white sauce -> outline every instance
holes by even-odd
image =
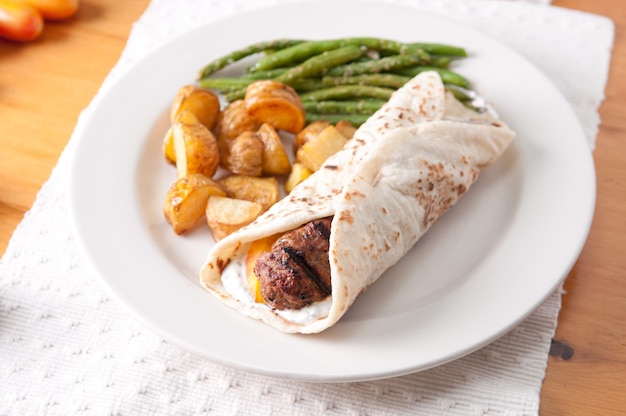
[[[278,315],[292,322],[296,323],[305,324],[324,318],[328,315],[332,302],[332,296],[329,296],[323,300],[313,303],[303,308],[296,310],[275,310],[274,312]]]
[[[255,302],[253,297],[248,288],[246,277],[246,273],[245,262],[249,246],[244,246],[234,255],[229,263],[223,271],[221,277],[222,283],[226,291],[234,298],[245,303],[252,304],[257,307],[271,309],[263,304]],[[298,310],[272,310],[272,312],[292,322],[300,324],[306,324],[318,320],[327,316],[329,312],[332,302],[332,297],[328,296],[325,300],[319,301]]]
[[[221,279],[225,289],[232,297],[240,301],[246,302],[254,302],[252,295],[248,288],[246,279],[245,260],[247,252],[247,246],[244,250],[239,250],[233,257],[222,273]]]

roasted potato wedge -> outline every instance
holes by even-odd
[[[194,228],[205,214],[208,199],[210,195],[226,196],[225,191],[216,182],[202,174],[197,173],[178,179],[170,188],[166,194],[163,209],[164,216],[176,234],[182,234],[189,231]]]
[[[274,127],[267,123],[263,123],[256,133],[261,140],[264,146],[262,158],[262,173],[265,175],[284,175],[289,173],[291,169],[291,164],[289,157],[278,133]]]
[[[188,111],[194,115],[200,123],[204,125],[209,129],[213,129],[216,123],[220,110],[220,103],[218,97],[212,92],[206,89],[191,85],[187,85],[178,90],[173,102],[170,112],[170,122],[175,123],[179,115],[183,111]]]
[[[193,124],[200,123],[200,121],[197,117],[192,111],[188,110],[182,110],[178,112],[178,114],[175,119],[175,123]]]
[[[231,142],[243,133],[249,131],[253,132],[258,130],[262,123],[261,121],[253,117],[247,112],[244,100],[236,100],[226,106],[219,116],[214,130],[220,147],[220,152],[226,152],[230,146]]]
[[[355,131],[356,133],[357,128],[348,121],[346,120],[339,120],[335,125],[335,126],[340,133],[344,135],[347,139],[351,139],[354,135]]]
[[[314,138],[325,128],[330,125],[330,122],[325,120],[318,120],[310,122],[294,137],[293,146],[294,155],[300,147],[305,143]]]
[[[336,127],[330,125],[325,128],[313,139],[301,146],[296,155],[296,159],[313,172],[318,170],[327,158],[341,149],[347,143],[347,138],[338,131]]]
[[[164,138],[163,143],[162,150],[165,158],[168,163],[172,164],[176,164],[176,157],[174,147],[173,129],[171,125]],[[194,124],[199,122],[195,115],[189,111],[183,110],[177,114],[175,123]]]
[[[228,197],[256,202],[262,205],[264,212],[280,199],[280,189],[278,181],[275,177],[258,177],[239,175],[231,175],[218,181]]]
[[[310,176],[313,172],[309,169],[299,162],[295,162],[292,166],[291,172],[287,178],[285,184],[285,191],[288,193],[298,184],[300,183]]]
[[[206,210],[206,215],[207,223],[212,232],[214,240],[218,241],[235,231],[252,222],[262,213],[263,209],[262,205],[258,203],[249,201],[219,196],[209,196]]]
[[[248,114],[257,119],[270,124],[279,130],[283,130],[294,134],[299,132],[304,127],[305,121],[305,111],[300,98],[296,91],[290,86],[274,80],[260,80],[252,83],[247,87],[244,100]]]
[[[176,123],[172,127],[178,179],[194,173],[200,173],[208,177],[212,177],[215,173],[219,165],[220,157],[217,142],[210,130],[200,123],[192,124]]]
[[[264,144],[255,132],[248,131],[241,134],[231,142],[227,150],[223,153],[222,166],[226,169],[235,174],[251,176],[260,176],[262,171]]]

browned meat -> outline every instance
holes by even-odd
[[[269,252],[264,253],[257,259],[254,270],[260,282],[262,295],[268,305],[280,310],[289,309],[298,309],[325,298],[331,294],[331,276],[329,258],[329,242],[332,217],[314,220],[297,229],[287,232],[276,241]]]

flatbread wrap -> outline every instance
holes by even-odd
[[[468,109],[447,90],[437,72],[429,71],[420,74],[394,93],[388,102],[362,125],[341,151],[327,159],[323,166],[252,223],[217,242],[212,248],[200,273],[200,284],[224,303],[250,317],[259,319],[279,330],[292,333],[317,333],[331,327],[343,316],[359,295],[408,252],[433,223],[452,207],[477,179],[481,171],[501,156],[514,138],[514,132],[495,116]],[[264,300],[249,287],[250,262],[257,243],[268,239],[274,242],[271,249],[256,259],[253,270],[258,275]],[[303,284],[298,272],[310,275]],[[293,291],[283,297],[280,290]],[[272,271],[274,266],[285,270]]]

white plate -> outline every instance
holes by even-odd
[[[241,14],[207,25],[173,40],[136,64],[92,104],[92,110],[75,137],[78,141],[71,168],[70,205],[77,238],[92,265],[115,297],[168,341],[211,360],[248,371],[288,378],[321,381],[351,381],[383,378],[423,370],[454,359],[475,350],[505,334],[539,306],[568,273],[584,244],[595,204],[595,176],[591,154],[576,117],[560,93],[533,65],[499,42],[461,24],[405,7],[370,3],[320,2],[284,5]],[[494,104],[501,117],[518,132],[517,140],[497,163],[488,169],[462,201],[436,223],[408,255],[360,297],[338,325],[318,335],[286,335],[221,305],[199,286],[197,275],[212,241],[208,231],[198,230],[185,237],[175,236],[163,218],[161,207],[166,190],[175,179],[175,170],[163,161],[160,142],[168,126],[167,111],[177,88],[194,81],[198,70],[209,60],[256,41],[283,37],[306,38],[331,38],[346,36],[378,36],[398,40],[449,43],[465,47],[472,56],[458,63],[455,68],[474,82],[474,87]]]

